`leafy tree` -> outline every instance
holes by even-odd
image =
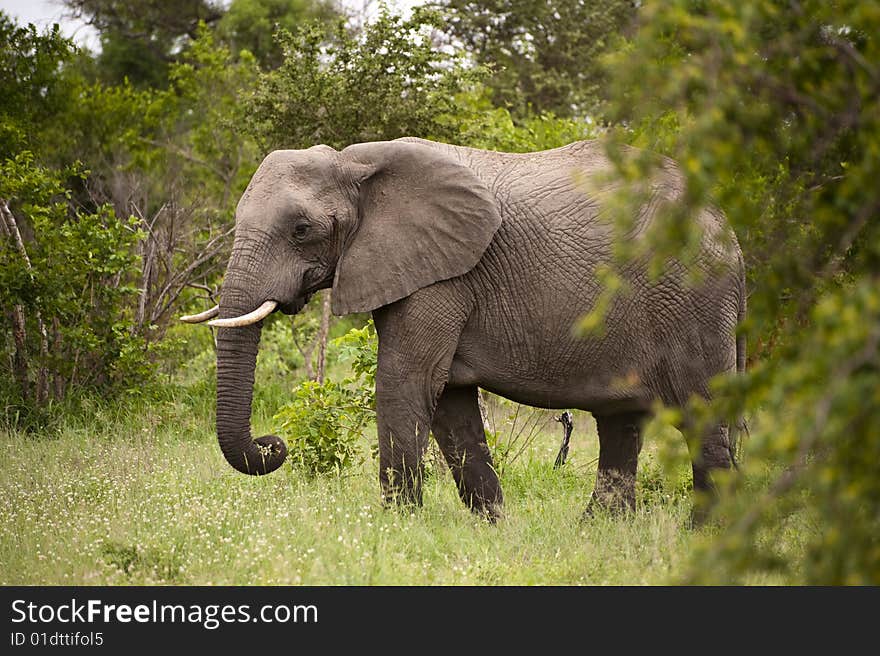
[[[234,226],[235,205],[264,154],[244,129],[246,111],[240,99],[256,82],[259,70],[254,58],[248,54],[237,57],[203,25],[185,55],[169,70],[170,88],[158,94],[159,112],[163,119],[160,133],[147,143],[152,158],[145,172],[154,188],[151,214],[139,214],[157,220],[149,243],[154,245],[155,280],[152,284],[148,306],[154,308],[145,320],[167,326],[181,306],[191,300],[195,291],[202,296],[195,307],[203,306],[205,293],[214,304],[221,274],[225,266]]]
[[[135,3],[118,0],[64,0],[65,5],[74,16],[87,22],[101,32],[109,30],[119,31],[130,38],[148,40],[156,34],[168,35],[173,38],[184,36],[195,38],[200,23],[213,24],[223,16],[222,0],[143,0]]]
[[[578,140],[596,138],[600,132],[594,122],[586,118],[558,117],[550,112],[526,116],[515,120],[508,109],[491,105],[489,90],[483,87],[476,87],[455,95],[456,109],[455,113],[441,116],[439,120],[448,123],[449,130],[456,132],[455,143],[471,147],[508,152],[530,152],[556,148]]]
[[[92,26],[100,33],[101,50],[97,56],[98,68],[102,81],[114,83],[127,79],[137,87],[161,87],[167,84],[168,66],[176,60],[183,47],[197,36],[199,23],[215,24],[223,15],[222,3],[217,0],[149,0],[138,2],[126,2],[118,0],[63,0],[72,15]]]
[[[132,249],[139,232],[128,222],[118,218],[111,207],[97,203],[84,208],[74,192],[85,185],[86,173],[73,157],[63,160],[64,143],[57,140],[69,127],[69,109],[76,106],[81,82],[68,66],[75,54],[74,44],[60,36],[57,26],[40,34],[32,24],[23,29],[0,13],[3,48],[0,52],[4,102],[0,114],[0,216],[0,322],[3,326],[1,393],[4,418],[27,424],[31,419],[42,420],[49,399],[62,400],[73,387],[123,390],[132,382],[125,376],[134,371],[145,376],[149,371],[143,340],[129,331],[125,312],[136,291],[127,283],[137,260]]]
[[[341,21],[329,41],[320,24],[300,29],[293,33],[281,31],[280,42],[287,56],[278,69],[264,74],[248,102],[249,127],[261,140],[267,148],[303,148],[322,143],[338,148],[357,142],[394,138],[407,135],[429,136],[453,141],[457,128],[443,117],[457,114],[455,94],[478,79],[481,71],[466,68],[459,58],[432,47],[430,31],[442,24],[438,14],[416,8],[407,20],[385,10],[358,35],[352,35]]]
[[[262,67],[270,69],[279,67],[283,59],[283,52],[276,42],[274,37],[277,30],[282,29],[292,32],[307,23],[317,22],[329,25],[341,17],[336,5],[332,0],[233,0],[223,17],[217,24],[217,34],[235,52],[245,49],[254,55]]]
[[[161,88],[167,86],[168,81],[167,76],[172,47],[171,42],[157,43],[156,39],[143,40],[130,38],[121,32],[108,30],[99,35],[100,51],[96,57],[96,70],[101,81],[111,83],[130,82],[140,88]]]
[[[29,152],[25,151],[0,164],[0,198],[3,223],[0,242],[0,297],[2,333],[0,368],[5,369],[11,361],[15,371],[3,371],[1,391],[4,419],[29,420],[32,412],[42,412],[48,399],[62,400],[72,388],[89,388],[110,391],[142,389],[151,372],[143,340],[130,330],[130,303],[138,291],[127,283],[138,262],[132,248],[139,236],[134,222],[119,219],[108,205],[91,212],[79,211],[70,204],[71,193],[63,181],[84,174],[76,167],[57,172],[37,165]],[[30,236],[26,244],[15,231],[23,218]]]
[[[746,473],[762,471],[763,463],[781,463],[767,485],[749,488],[732,497],[728,530],[704,551],[692,576],[699,581],[737,581],[756,571],[779,571],[795,580],[823,584],[880,583],[880,482],[875,473],[880,450],[880,223],[876,221],[880,205],[880,7],[873,3],[809,1],[783,4],[769,0],[647,2],[640,13],[640,29],[628,47],[613,58],[611,72],[617,119],[629,126],[618,137],[665,153],[682,162],[688,186],[681,206],[668,215],[666,238],[652,242],[657,257],[682,256],[680,244],[694,242],[689,213],[708,202],[717,202],[726,212],[742,244],[749,271],[749,319],[744,327],[754,356],[748,375],[718,383],[722,399],[710,412],[731,418],[743,412],[752,417],[752,435],[744,465]],[[807,546],[806,558],[791,560],[781,551],[790,513],[797,510],[816,528],[800,538]],[[639,180],[650,168],[649,161],[620,160],[622,174]]]
[[[135,248],[141,257],[140,295],[134,317],[135,330],[154,341],[162,336],[182,304],[188,303],[194,294],[214,294],[232,231],[234,205],[260,159],[254,143],[239,130],[241,112],[240,97],[242,90],[252,85],[258,70],[251,56],[234,59],[228,49],[216,43],[210,31],[204,26],[180,60],[169,68],[170,88],[159,90],[140,90],[127,83],[112,86],[80,79],[62,120],[54,128],[54,147],[43,159],[55,167],[77,159],[87,164],[92,173],[75,195],[75,200],[88,207],[111,203],[119,216],[137,216],[143,233]]]
[[[448,18],[446,28],[454,39],[460,41],[478,63],[492,68],[492,74],[487,83],[492,92],[492,101],[496,106],[510,109],[518,118],[533,112],[552,112],[560,116],[595,112],[604,96],[607,81],[599,62],[599,55],[607,51],[631,22],[639,3],[625,0],[602,0],[591,2],[580,0],[443,0],[438,4],[445,8]]]
[[[170,69],[172,88],[161,96],[170,106],[167,113],[174,119],[167,125],[164,146],[188,165],[186,174],[191,182],[191,190],[202,204],[213,199],[210,204],[226,212],[236,203],[263,155],[243,127],[247,112],[240,99],[258,81],[259,67],[252,56],[237,57],[203,25],[185,56]]]
[[[205,27],[180,62],[170,67],[170,90],[138,90],[130,84],[111,85],[89,82],[73,63],[74,47],[55,32],[39,35],[33,27],[19,28],[3,17],[0,27],[6,35],[1,61],[7,100],[0,118],[4,143],[0,204],[3,213],[0,276],[4,283],[4,338],[2,345],[10,375],[1,387],[7,408],[40,408],[49,397],[59,399],[78,389],[122,390],[133,383],[145,390],[155,353],[174,342],[158,343],[178,307],[198,291],[213,293],[231,232],[232,208],[259,159],[254,144],[238,132],[241,88],[250,86],[258,72],[252,56],[233,61],[229,51],[216,45]],[[137,372],[137,380],[122,374]]]
[[[27,148],[33,149],[39,146],[42,128],[57,116],[60,107],[69,101],[70,90],[66,78],[58,74],[60,66],[72,57],[75,49],[72,43],[62,36],[57,25],[41,34],[31,25],[20,27],[4,13],[0,11],[0,82],[3,92],[0,102],[0,157],[8,157],[17,150]]]
[[[278,37],[287,56],[279,68],[262,75],[252,96],[247,101],[246,121],[250,131],[264,144],[264,148],[305,148],[321,142],[338,148],[357,142],[411,136],[420,136],[463,145],[518,152],[558,147],[572,141],[596,136],[595,124],[587,118],[560,118],[549,112],[514,118],[508,109],[492,105],[490,90],[481,85],[487,70],[466,64],[461,53],[433,46],[432,36],[444,24],[438,12],[417,10],[407,20],[384,9],[375,22],[367,24],[361,34],[350,33],[341,22],[330,38],[319,23],[290,33],[282,30]]]

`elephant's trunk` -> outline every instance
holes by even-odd
[[[227,462],[240,472],[255,475],[267,474],[281,466],[287,455],[286,444],[278,437],[271,434],[252,440],[250,426],[255,368],[262,323],[240,327],[219,328],[217,340],[217,407],[216,411],[217,433],[220,446]],[[238,316],[255,309],[224,285],[220,316],[225,318]]]

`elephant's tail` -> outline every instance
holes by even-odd
[[[746,338],[742,330],[742,325],[746,317],[747,299],[745,272],[741,255],[740,258],[739,303],[737,313],[736,360],[736,370],[738,375],[744,374],[746,365]],[[749,432],[748,425],[744,416],[739,416],[729,434],[729,446],[731,461],[736,467],[741,448],[741,439],[743,435],[748,436]]]

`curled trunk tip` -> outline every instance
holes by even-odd
[[[242,449],[233,447],[228,450],[223,448],[224,455],[231,466],[242,473],[253,475],[264,475],[272,472],[279,468],[285,460],[288,453],[286,443],[276,435],[266,435],[253,440]]]

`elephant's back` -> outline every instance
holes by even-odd
[[[559,176],[578,171],[582,173],[590,174],[598,170],[608,169],[610,164],[605,153],[604,145],[599,140],[581,140],[553,149],[532,152],[514,153],[488,150],[442,143],[414,137],[404,137],[396,140],[420,144],[445,153],[471,169],[490,189],[498,189],[502,187],[505,180],[509,181],[519,176],[530,178],[543,172]]]

